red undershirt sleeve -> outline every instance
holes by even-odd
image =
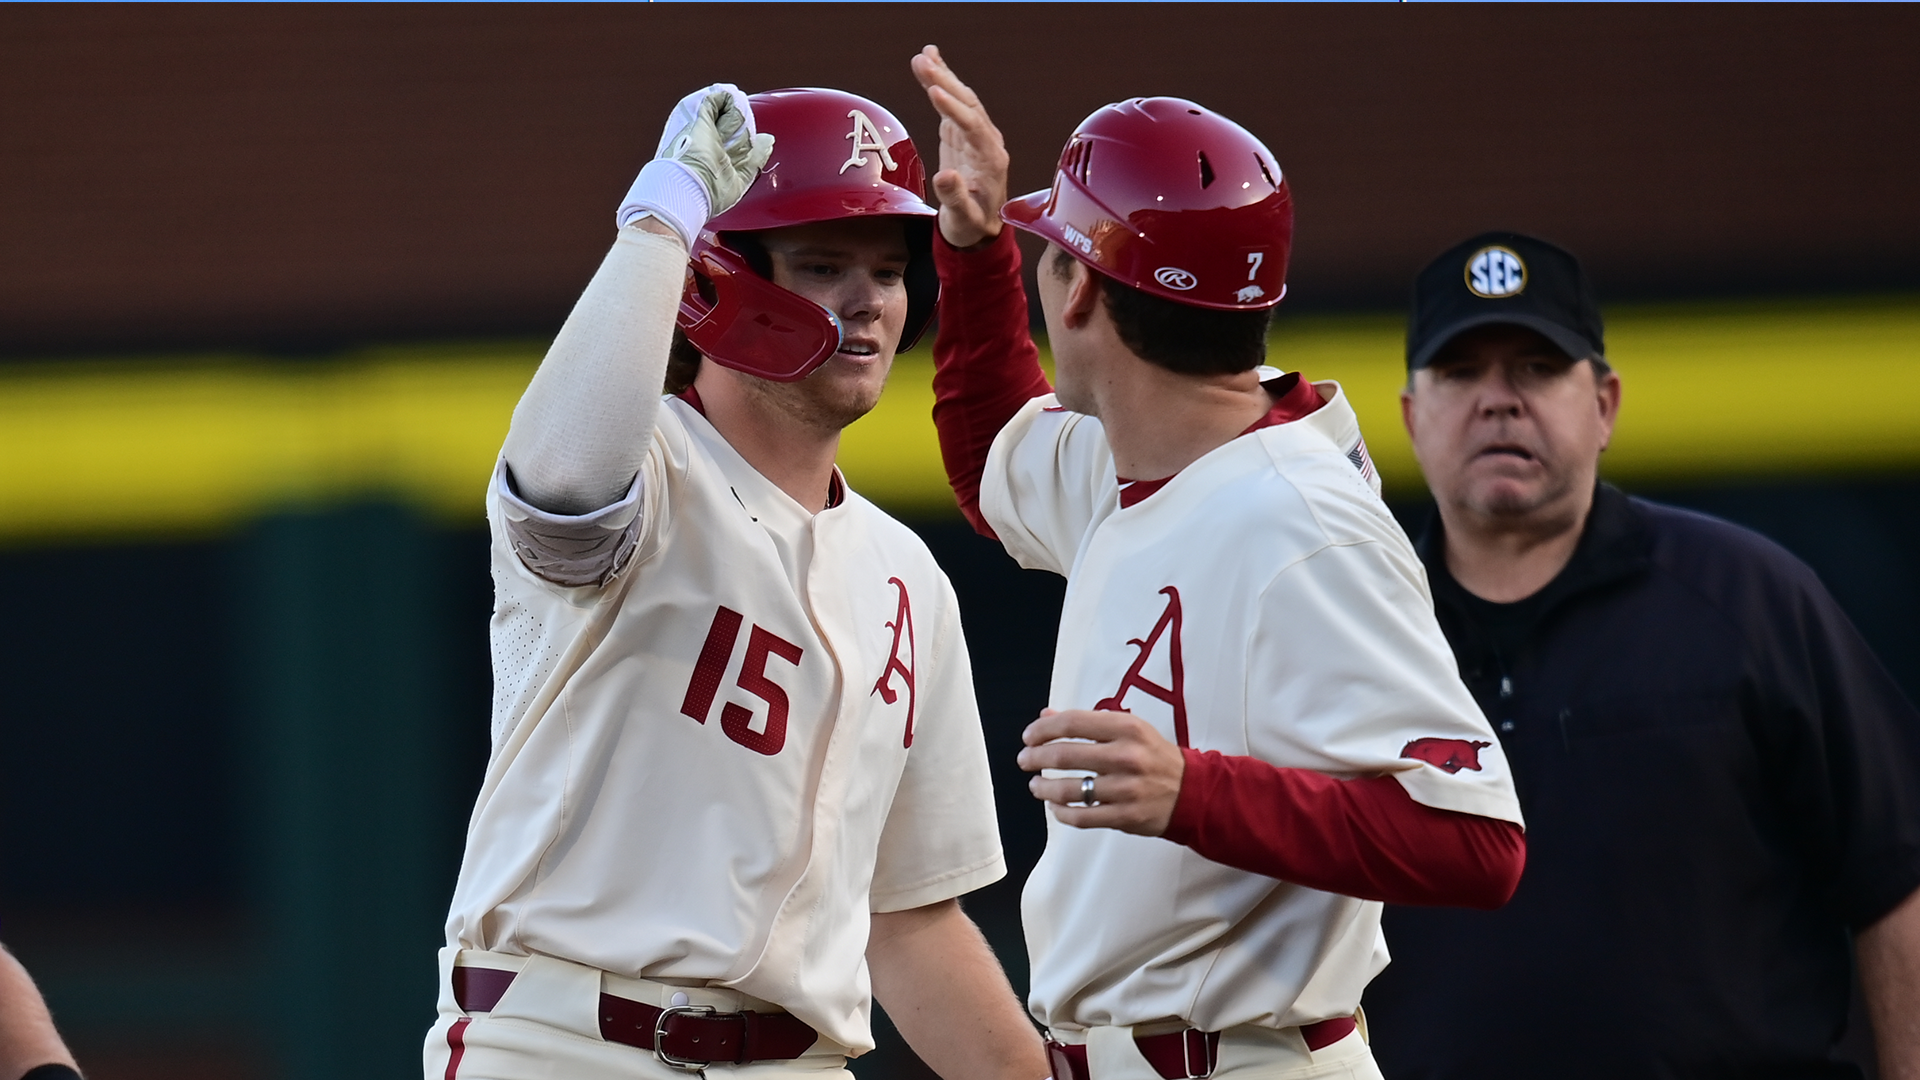
[[[998,237],[978,249],[956,250],[935,229],[934,258],[942,288],[939,320],[934,347],[935,366],[933,414],[945,466],[962,513],[979,533],[993,539],[996,535],[979,511],[979,492],[988,454],[996,435],[1027,402],[1050,391],[1029,330],[1027,301],[1021,276],[1021,256],[1011,228],[1003,227]]]
[[[1429,807],[1415,801],[1392,775],[1343,781],[1311,770],[1277,767],[1255,758],[1184,749],[1186,769],[1173,817],[1164,837],[1219,863],[1328,892],[1391,903],[1495,909],[1506,903],[1517,886],[1525,861],[1524,832],[1512,822]]]

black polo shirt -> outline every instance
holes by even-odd
[[[1603,484],[1572,561],[1541,593],[1515,604],[1490,604],[1462,590],[1446,569],[1438,514],[1419,546],[1462,676],[1497,731],[1513,769],[1528,828],[1528,866],[1512,902],[1497,912],[1390,907],[1384,924],[1393,962],[1366,994],[1374,1050],[1388,1078],[1855,1077],[1860,1071],[1831,1057],[1846,1023],[1852,977],[1851,938],[1920,886],[1920,718],[1809,568],[1761,536],[1709,517],[1630,498]]]

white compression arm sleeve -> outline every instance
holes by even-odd
[[[620,230],[614,245],[568,317],[515,409],[503,451],[518,495],[530,505],[555,514],[582,514],[613,504],[628,492],[648,447],[659,410],[675,316],[687,265],[687,251],[676,239],[629,226]]]

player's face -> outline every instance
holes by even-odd
[[[1403,394],[1403,416],[1426,479],[1437,500],[1485,518],[1516,520],[1563,513],[1572,506],[1583,506],[1597,474],[1598,457],[1609,441],[1620,398],[1620,381],[1612,372],[1600,377],[1590,361],[1572,361],[1543,335],[1519,326],[1497,325],[1473,329],[1452,340],[1429,367],[1416,373],[1410,390]]]
[[[756,380],[758,391],[807,422],[838,430],[876,406],[901,339],[907,312],[905,272],[909,257],[904,223],[899,218],[869,218],[816,223],[766,231],[760,236],[770,257],[774,282],[831,310],[840,318],[844,331],[841,349],[807,378],[790,384]]]

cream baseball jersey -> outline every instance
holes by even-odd
[[[870,911],[902,910],[950,898],[995,880],[1005,873],[968,660],[952,589],[924,546],[910,531],[849,491],[838,505],[811,515],[745,462],[690,404],[673,398],[664,405],[643,467],[627,500],[580,519],[541,514],[513,496],[501,468],[489,497],[497,603],[492,626],[496,685],[492,757],[471,824],[447,930],[448,942],[464,948],[548,955],[632,977],[723,985],[781,1005],[831,1039],[856,1050],[871,1048],[866,950]],[[513,526],[532,517],[628,534],[627,551],[604,580],[562,587],[528,569],[541,561]]]
[[[1052,395],[1029,402],[993,443],[982,488],[981,510],[1018,562],[1068,576],[1049,700],[1055,708],[1124,710],[1140,716],[1177,744],[1345,777],[1393,774],[1420,804],[1520,822],[1509,769],[1484,718],[1463,685],[1434,616],[1422,564],[1380,498],[1353,413],[1336,384],[1321,383],[1322,407],[1305,418],[1246,433],[1200,458],[1143,501],[1122,507],[1110,449],[1098,419],[1057,409]],[[1032,962],[1031,1009],[1049,1027],[1073,1029],[1177,1019],[1210,1031],[1243,1024],[1285,1027],[1348,1015],[1388,957],[1379,928],[1380,904],[1306,888],[1221,865],[1167,840],[1060,825],[1050,814],[1047,850],[1027,883],[1022,910]],[[1404,754],[1420,739],[1456,741],[1478,749],[1477,761],[1443,757],[1444,767]]]

